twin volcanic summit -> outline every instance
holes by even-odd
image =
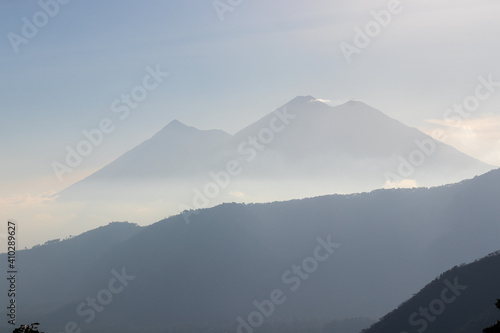
[[[452,183],[484,173],[493,168],[460,152],[452,147],[436,140],[416,129],[406,125],[361,102],[352,101],[335,107],[326,104],[310,96],[296,98],[233,135],[220,130],[199,130],[174,120],[152,137],[88,177],[59,193],[59,200],[70,201],[98,202],[104,199],[128,200],[134,204],[160,202],[169,212],[179,212],[179,208],[203,208],[230,201],[261,202],[291,199],[335,193],[355,193],[386,187],[396,187],[404,182],[418,186],[432,186]]]

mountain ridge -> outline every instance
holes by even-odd
[[[500,272],[498,268],[500,264],[500,251],[496,251],[470,263],[454,267],[441,274],[429,283],[411,298],[403,302],[399,307],[387,314],[369,328],[362,331],[364,333],[383,333],[391,331],[398,332],[421,332],[438,333],[445,332],[456,333],[460,332],[467,333],[481,332],[485,328],[495,324],[500,317],[494,306],[495,302],[500,294]]]
[[[359,316],[375,318],[388,312],[450,267],[474,260],[498,249],[498,241],[500,208],[497,203],[500,192],[500,168],[481,176],[456,184],[431,188],[379,190],[351,195],[331,195],[290,201],[261,204],[228,203],[198,211],[187,225],[182,215],[173,216],[143,228],[133,236],[92,257],[81,256],[76,262],[87,271],[79,274],[85,279],[85,288],[59,295],[64,299],[53,299],[52,309],[59,308],[43,317],[47,328],[59,329],[69,320],[82,321],[75,313],[75,308],[88,297],[107,285],[113,269],[136,277],[122,294],[118,295],[106,309],[106,314],[85,327],[89,332],[102,333],[109,324],[126,332],[129,326],[141,321],[137,306],[148,314],[151,325],[148,329],[159,329],[155,323],[168,322],[173,325],[198,324],[213,327],[234,323],[238,316],[246,316],[255,309],[251,302],[265,300],[273,289],[286,290],[287,302],[276,309],[272,319],[290,321],[297,312],[303,317],[324,318],[324,321]],[[301,281],[300,288],[292,292],[282,276],[295,264],[299,264],[311,254],[317,244],[317,238],[328,239],[341,245],[327,261],[320,263],[309,279]],[[33,306],[42,306],[44,292],[62,287],[57,279],[41,280],[40,275],[32,273],[31,260],[41,249],[33,249],[23,254],[24,292],[19,299],[20,305],[31,301]],[[49,273],[62,278],[72,271],[67,260],[56,260]],[[41,263],[55,259],[54,253],[35,258]],[[62,243],[51,245],[53,249],[60,247]]]

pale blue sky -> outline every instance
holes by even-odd
[[[30,19],[41,9],[36,1],[0,1],[0,156],[0,199],[28,193],[35,196],[45,192],[58,191],[102,166],[143,141],[175,118],[201,129],[218,128],[233,133],[298,95],[309,95],[334,101],[361,100],[410,125],[424,129],[428,124],[425,119],[441,118],[444,110],[473,92],[479,75],[493,74],[500,81],[498,30],[500,7],[496,0],[428,1],[401,1],[404,10],[348,65],[339,48],[341,42],[353,43],[355,26],[362,27],[371,20],[370,11],[385,9],[389,1],[277,1],[245,0],[220,20],[210,0],[170,1],[151,0],[79,1],[73,0],[59,11],[37,35],[15,53],[7,37],[10,31],[20,35],[24,17]],[[95,128],[103,117],[115,120],[116,131],[108,136],[65,182],[59,183],[52,170],[51,161],[64,159],[66,145],[75,146],[82,138],[81,130]],[[158,64],[170,76],[121,122],[110,108],[112,101],[142,82],[147,66],[154,67]],[[482,104],[476,118],[485,113],[497,120],[500,92]]]

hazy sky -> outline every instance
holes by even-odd
[[[449,134],[448,143],[486,162],[500,166],[500,86],[456,127],[442,121],[446,110],[475,93],[480,76],[500,82],[498,33],[500,29],[500,3],[496,0],[402,0],[397,7],[394,1],[289,1],[231,0],[219,1],[219,14],[211,0],[162,1],[158,0],[70,1],[55,8],[52,1],[0,1],[0,157],[0,214],[12,219],[16,208],[43,202],[46,195],[62,189],[106,164],[151,136],[174,118],[201,129],[220,128],[232,134],[298,95],[310,95],[334,102],[360,100],[407,124],[429,132],[436,127],[445,128]],[[101,119],[111,119],[115,127],[72,174],[61,183],[53,172],[51,162],[65,159],[67,146],[75,147],[84,137],[82,131],[97,128]],[[377,32],[367,47],[359,48],[348,63],[341,50],[343,41],[353,46],[357,27],[364,30],[374,18],[370,11],[386,10],[389,6],[398,12],[391,15],[391,22]],[[113,103],[142,84],[146,74],[157,69],[167,74],[128,115],[113,112]],[[52,15],[40,13],[45,2]]]

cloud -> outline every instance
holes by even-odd
[[[54,216],[48,213],[41,213],[43,214],[38,214],[34,217],[36,217],[36,219],[41,220],[45,220],[52,221],[54,218]]]
[[[403,179],[403,180],[395,182],[389,180],[388,179],[384,185],[385,190],[386,189],[403,188],[414,188],[418,187],[417,183],[415,179]]]
[[[36,207],[40,206],[44,204],[53,203],[57,197],[54,192],[46,192],[40,195],[32,195],[31,193],[27,193],[7,198],[0,198],[0,206],[7,206],[14,207],[12,206],[23,207]]]
[[[445,136],[440,140],[452,146],[461,151],[475,158],[492,165],[500,166],[500,115],[485,113],[476,118],[468,119],[461,119],[461,121],[450,122],[440,119],[427,119],[426,122],[434,126],[422,129],[426,134],[431,135],[436,130],[440,130]]]
[[[230,192],[229,194],[234,197],[238,198],[242,198],[246,196],[243,192],[239,192],[237,191],[235,192]]]
[[[346,99],[330,100],[332,99],[320,99],[322,98],[314,99],[310,100],[310,102],[321,102],[327,104],[331,106],[338,106],[349,102],[354,100],[358,100],[354,97]]]

